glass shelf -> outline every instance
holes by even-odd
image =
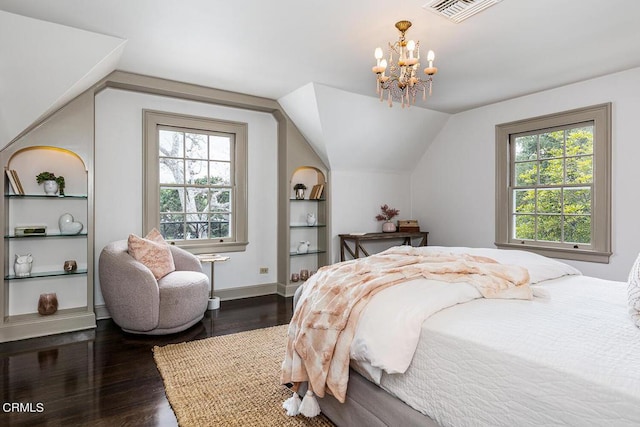
[[[46,238],[68,238],[87,237],[87,232],[76,234],[68,234],[50,233],[42,235],[26,235],[22,236],[10,235],[3,236],[8,239],[23,239]]]
[[[23,277],[18,277],[14,275],[5,276],[5,280],[23,280],[36,278],[53,277],[60,276],[64,276],[87,275],[87,269],[79,269],[72,272],[67,272],[63,270],[43,272],[32,272],[31,275]]]
[[[298,199],[292,198],[294,199],[288,199],[292,202],[322,202],[327,200],[323,198],[321,199]]]
[[[290,256],[300,256],[316,254],[325,253],[327,252],[324,250],[309,250],[308,252],[304,253],[290,252]]]
[[[290,225],[290,228],[294,229],[295,228],[306,228],[304,229],[319,228],[326,227],[326,225],[324,224],[318,224],[310,226],[305,224],[304,225],[300,224],[301,225]]]
[[[54,200],[67,199],[86,199],[89,197],[86,195],[70,195],[58,196],[60,195],[53,196],[49,196],[42,194],[26,194],[22,195],[14,194],[5,194],[5,198],[16,199],[50,199]]]

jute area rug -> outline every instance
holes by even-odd
[[[309,419],[303,416],[288,417],[281,403],[292,395],[285,386],[280,384],[280,369],[285,350],[287,325],[278,326],[160,347],[153,347],[154,358],[164,382],[166,395],[176,415],[179,425],[183,427],[204,426],[334,426],[324,415]]]

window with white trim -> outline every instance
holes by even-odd
[[[151,111],[144,111],[145,129],[145,230],[156,227],[165,239],[195,253],[244,250],[247,243],[246,162],[247,124]]]
[[[611,104],[595,106],[496,126],[496,246],[531,250],[551,257],[608,263],[610,253],[610,155],[611,149],[610,124]]]

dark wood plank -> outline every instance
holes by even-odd
[[[78,425],[105,426],[177,426],[177,421],[165,395],[162,381],[154,362],[152,352],[153,346],[199,339],[289,323],[292,315],[292,298],[270,295],[233,301],[223,301],[219,310],[208,311],[201,322],[184,332],[165,336],[146,336],[123,333],[111,320],[100,320],[95,331],[86,331],[0,344],[0,364],[1,368],[0,392],[3,406],[0,410],[0,426],[74,426]],[[21,412],[6,411],[11,403],[23,404]]]

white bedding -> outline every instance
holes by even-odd
[[[362,345],[370,349],[389,339],[406,325],[401,322],[388,322],[389,317],[373,324],[376,338],[356,336],[357,345],[352,347],[360,361],[355,367],[388,391],[445,426],[518,426],[563,425],[582,426],[593,425],[624,426],[640,426],[640,329],[635,327],[628,316],[626,300],[626,284],[575,275],[577,271],[565,264],[515,251],[489,250],[492,254],[473,252],[473,254],[489,256],[501,262],[517,264],[530,263],[532,281],[548,291],[549,297],[532,301],[477,299],[445,309],[429,317],[422,325],[415,355],[405,373],[389,374],[371,366]],[[360,320],[366,323],[365,316],[374,316],[375,304],[387,309],[396,309],[388,289],[375,296]],[[424,250],[468,251],[468,249],[432,248]],[[379,326],[385,322],[392,327],[382,334]],[[387,349],[397,350],[396,343],[387,341]]]

